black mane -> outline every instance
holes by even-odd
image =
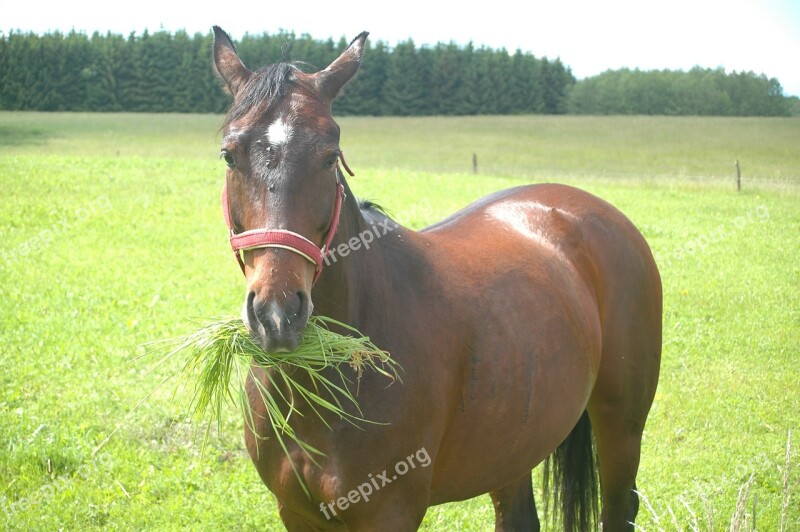
[[[381,214],[386,217],[390,217],[390,215],[386,209],[386,208],[371,200],[365,200],[367,199],[358,201],[359,208],[363,211],[366,211]]]
[[[362,214],[367,221],[372,224],[378,223],[382,220],[390,220],[396,224],[388,210],[382,206],[370,200],[361,200],[357,203]]]

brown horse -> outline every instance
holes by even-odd
[[[259,475],[277,499],[282,520],[290,530],[416,530],[429,506],[489,494],[495,506],[497,530],[539,529],[531,482],[531,469],[546,460],[545,494],[552,493],[565,530],[587,530],[601,520],[604,530],[630,530],[639,506],[635,486],[644,426],[656,389],[660,364],[662,297],[659,273],[644,238],[627,218],[608,203],[578,189],[553,184],[525,186],[495,193],[419,233],[399,226],[373,204],[356,202],[341,171],[340,131],[330,112],[332,100],[360,66],[367,34],[362,32],[326,69],[311,74],[292,64],[278,63],[253,73],[243,65],[228,35],[215,26],[214,60],[217,72],[234,98],[222,130],[222,157],[228,166],[224,200],[233,242],[247,280],[242,317],[255,340],[267,351],[293,351],[312,311],[351,324],[392,355],[403,368],[402,381],[389,385],[383,375],[365,373],[357,386],[364,417],[382,423],[357,427],[344,420],[329,418],[330,428],[313,416],[291,418],[296,435],[324,453],[316,462],[287,440],[289,459],[275,439],[253,381],[247,383],[256,423],[245,428],[246,444]],[[598,473],[603,512],[598,514]]]

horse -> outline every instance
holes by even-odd
[[[294,62],[278,62],[252,72],[243,64],[230,37],[215,25],[212,63],[232,101],[221,128],[221,157],[227,166],[222,198],[232,246],[246,280],[242,319],[254,341],[268,352],[293,352],[313,312],[356,327],[402,366],[401,381],[388,384],[385,376],[364,371],[356,390],[367,427],[341,419],[294,415],[289,419],[296,436],[323,453],[313,457],[287,438],[283,449],[269,423],[259,388],[274,386],[267,373],[255,367],[244,386],[253,412],[244,430],[245,443],[259,477],[276,498],[280,517],[287,530],[417,530],[430,506],[490,494],[497,530],[538,530],[541,525],[533,495],[532,470],[544,462],[544,495],[565,530],[631,530],[638,510],[636,483],[644,427],[658,383],[662,335],[662,295],[660,275],[647,242],[631,221],[611,204],[578,188],[557,184],[530,184],[493,193],[419,232],[401,226],[376,204],[354,198],[342,167],[350,173],[340,146],[340,129],[332,114],[332,101],[360,67],[368,33],[361,33],[324,69],[312,72]]]

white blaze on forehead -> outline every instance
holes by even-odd
[[[277,118],[267,129],[267,135],[269,143],[275,145],[281,145],[286,143],[291,135],[291,126],[281,118]]]

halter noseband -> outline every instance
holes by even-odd
[[[342,204],[345,197],[344,186],[340,177],[340,170],[337,161],[336,172],[336,196],[331,220],[323,246],[319,248],[309,239],[292,231],[281,229],[272,230],[264,228],[248,230],[238,234],[234,232],[230,214],[230,207],[227,188],[227,177],[223,186],[221,198],[224,217],[229,230],[230,243],[235,257],[243,273],[245,268],[241,252],[248,250],[264,248],[281,248],[297,253],[315,265],[315,271],[312,283],[316,283],[322,271],[324,256],[330,252],[330,246],[337,232]],[[350,175],[354,175],[341,154],[340,159],[344,167]]]

